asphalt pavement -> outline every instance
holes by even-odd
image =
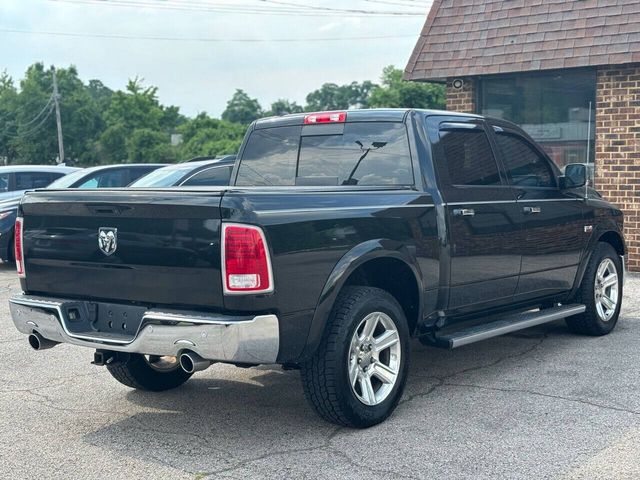
[[[199,373],[178,390],[161,393],[134,392],[116,382],[104,368],[91,365],[93,350],[64,345],[36,353],[29,347],[26,338],[15,330],[9,315],[7,299],[20,288],[12,267],[0,264],[0,372],[0,478],[128,479],[307,478],[544,479],[640,479],[640,276],[630,276],[626,286],[622,315],[617,328],[610,336],[595,338],[572,335],[561,321],[448,352],[412,343],[412,363],[406,393],[394,415],[382,425],[360,431],[333,426],[320,420],[305,402],[298,373],[273,366],[245,369],[219,364]]]

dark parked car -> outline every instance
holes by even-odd
[[[69,173],[64,176],[56,176],[54,181],[43,185],[35,183],[28,189],[33,189],[45,187],[54,189],[65,188],[94,188],[123,187],[142,176],[166,165],[164,164],[127,164],[123,165],[107,165],[81,169],[66,167],[47,167],[57,173],[60,168]],[[6,200],[0,202],[0,261],[13,261],[14,227],[17,209],[24,191],[13,192]],[[25,186],[26,182],[19,185]]]
[[[131,184],[130,187],[144,187],[148,188],[182,186],[224,186],[228,185],[236,157],[234,154],[220,158],[209,158],[203,157],[186,162],[163,167],[139,179]]]
[[[37,188],[42,188],[47,186],[57,179],[79,169],[65,166],[39,165],[10,165],[10,166],[0,166],[0,201],[20,196],[24,191]]]
[[[115,379],[132,388],[159,391],[177,387],[215,361],[244,366],[277,363],[300,370],[306,398],[323,418],[345,426],[368,427],[387,418],[400,400],[408,374],[410,337],[440,348],[453,348],[563,318],[573,332],[603,336],[615,328],[622,302],[625,249],[622,212],[602,199],[585,195],[586,168],[578,164],[567,166],[563,175],[530,136],[511,123],[466,114],[398,109],[298,114],[255,121],[247,132],[228,187],[60,192],[44,190],[25,194],[17,221],[16,263],[23,293],[10,299],[13,322],[37,350],[62,342],[96,349],[94,363],[105,366]]]
[[[38,166],[34,165],[12,165],[0,167],[0,260],[9,261],[13,256],[13,231],[15,222],[17,206],[24,192],[28,190],[46,187],[54,181],[80,169],[61,165],[57,166],[47,165]]]

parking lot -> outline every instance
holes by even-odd
[[[413,343],[411,372],[406,393],[394,415],[382,425],[362,431],[339,428],[321,421],[305,403],[298,373],[273,367],[242,369],[218,364],[198,374],[180,389],[162,394],[133,391],[114,381],[105,369],[91,365],[93,351],[65,345],[35,353],[12,325],[6,299],[20,288],[11,266],[0,265],[0,345],[4,356],[0,368],[0,462],[3,478],[342,478],[640,478],[640,347],[640,300],[640,277],[629,278],[619,327],[608,337],[590,338],[571,335],[560,322],[447,352]]]

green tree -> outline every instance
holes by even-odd
[[[143,85],[143,80],[137,77],[129,81],[125,91],[118,91],[108,96],[108,105],[104,114],[105,128],[93,146],[94,157],[97,163],[134,162],[149,162],[168,161],[175,157],[170,144],[170,136],[184,120],[177,107],[165,107],[160,104],[157,97],[157,87]],[[96,91],[100,92],[99,85]]]
[[[369,105],[373,108],[410,108],[445,109],[445,86],[433,83],[411,82],[403,80],[403,72],[393,66],[388,66],[384,68],[381,80],[381,86],[375,87],[371,93]]]
[[[42,63],[36,63],[28,68],[24,78],[20,83],[20,90],[15,100],[12,118],[6,123],[4,132],[16,156],[10,160],[22,163],[54,163],[58,153],[57,131],[53,113],[52,94],[53,66],[46,70]],[[91,148],[92,141],[103,126],[98,106],[78,77],[77,70],[72,66],[68,68],[56,70],[60,95],[60,106],[66,161],[83,162]]]
[[[10,161],[17,155],[13,147],[9,133],[15,113],[18,93],[12,78],[8,74],[5,70],[0,75],[0,162]]]
[[[181,160],[187,160],[199,156],[213,156],[237,153],[246,129],[243,125],[212,118],[205,113],[200,113],[196,118],[187,121],[178,128],[178,132],[183,135],[183,142],[179,147],[179,151],[178,155]]]
[[[304,111],[302,107],[295,102],[290,101],[285,99],[279,99],[272,103],[269,111],[265,113],[265,116],[278,116],[295,113],[300,113]]]
[[[133,131],[127,138],[125,142],[125,146],[127,154],[127,160],[132,163],[163,163],[175,161],[175,153],[173,148],[171,147],[168,134],[151,129],[145,128],[140,128]]]
[[[137,128],[160,129],[160,125],[163,113],[157,98],[157,87],[150,86],[145,88],[142,84],[143,80],[137,77],[129,80],[125,91],[118,91],[113,94],[104,115],[107,126],[111,126],[120,124],[132,131]]]
[[[254,98],[250,98],[248,94],[241,89],[237,89],[232,97],[228,102],[225,110],[222,114],[222,119],[233,123],[248,124],[264,115],[258,100]]]
[[[114,93],[111,89],[105,86],[101,81],[96,79],[89,80],[87,87],[88,92],[102,110],[108,107],[109,104]]]
[[[369,104],[369,97],[372,91],[377,86],[369,81],[365,81],[361,83],[355,82],[343,85],[339,85],[332,83],[324,83],[321,88],[312,92],[307,95],[306,100],[307,104],[305,108],[306,111],[341,110],[352,108],[368,108]]]

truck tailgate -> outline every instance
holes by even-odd
[[[224,189],[203,192],[193,191],[122,190],[42,191],[27,194],[23,201],[26,290],[31,293],[119,301],[134,301],[142,304],[222,308],[220,241],[220,202]],[[100,231],[104,237],[101,248],[99,240]]]

